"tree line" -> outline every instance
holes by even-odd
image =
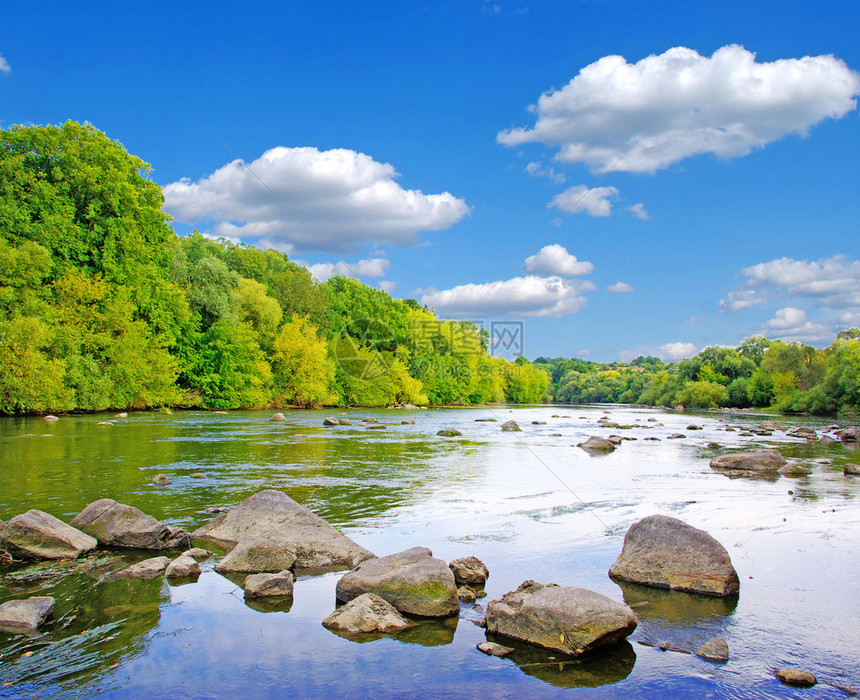
[[[194,234],[178,237],[164,212],[161,188],[149,178],[151,166],[93,127],[69,121],[60,126],[16,126],[0,132],[0,414],[182,406],[220,409],[269,406],[432,404],[469,404],[540,401],[551,382],[548,373],[522,358],[515,363],[488,355],[486,333],[472,323],[441,320],[414,299],[401,300],[349,278],[336,276],[321,284],[285,254]]]

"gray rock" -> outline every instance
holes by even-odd
[[[860,441],[860,428],[856,427],[850,427],[838,431],[837,434],[840,439],[844,442],[856,442]]]
[[[619,446],[622,443],[623,439],[621,436],[615,435],[610,435],[606,440],[615,446]]]
[[[475,603],[477,599],[475,590],[467,585],[462,585],[457,589],[457,593],[459,600],[465,603]]]
[[[460,605],[453,573],[444,561],[433,558],[431,550],[423,547],[414,547],[403,552],[362,562],[353,570],[341,578],[337,585],[337,599],[346,602],[364,593],[371,592],[388,601],[401,612],[430,617],[440,617],[455,614],[459,611]]]
[[[667,439],[685,439],[686,435],[680,433],[677,433],[667,436]]]
[[[393,634],[401,631],[411,626],[409,621],[404,618],[396,608],[387,601],[374,593],[363,593],[335,611],[322,622],[323,626],[331,630],[352,634]]]
[[[355,566],[366,559],[375,558],[374,554],[355,543],[324,520],[296,502],[282,492],[273,490],[264,490],[248,498],[226,514],[219,515],[210,522],[194,532],[192,536],[228,545],[237,543],[248,534],[278,542],[294,553],[297,559],[295,567],[305,569],[338,566]]]
[[[48,559],[60,559],[75,558],[94,549],[98,543],[95,538],[42,511],[32,509],[12,518],[0,534],[0,544],[14,556],[25,558]]]
[[[502,431],[521,431],[520,427],[514,420],[510,420],[502,423],[501,428]]]
[[[164,474],[159,474],[152,478],[152,483],[159,486],[169,485],[173,482]]]
[[[279,572],[292,569],[298,558],[289,548],[291,544],[272,537],[262,537],[254,535],[245,535],[221,561],[216,564],[215,570],[220,573],[234,572],[247,573]]]
[[[20,600],[13,600],[0,604],[0,629],[7,632],[16,633],[35,631],[51,613],[55,601],[53,597],[47,596],[39,596]]]
[[[165,573],[166,577],[171,578],[184,578],[199,575],[201,571],[198,563],[193,557],[188,554],[182,554],[170,562],[166,568]]]
[[[339,425],[339,420],[334,417],[326,417],[323,422],[324,427],[330,427]]]
[[[817,684],[817,678],[813,673],[800,669],[790,667],[786,667],[775,671],[776,678],[786,685],[790,685],[796,687],[811,687]]]
[[[631,526],[625,536],[622,552],[609,571],[610,577],[654,587],[667,588],[720,597],[736,594],[739,589],[739,580],[728,553],[718,541],[702,530],[697,529],[675,518],[659,515],[654,515],[645,518]]]
[[[722,637],[716,637],[707,642],[695,651],[695,655],[707,660],[724,663],[729,660],[729,648],[727,642]]]
[[[405,419],[401,421],[402,426],[403,425],[408,425],[415,424],[415,420],[409,419]]]
[[[199,562],[204,561],[212,556],[213,552],[202,548],[194,547],[182,553],[187,554],[192,557]]]
[[[273,414],[269,420],[273,422],[285,422],[286,420],[285,416],[283,413],[279,412],[274,414]]]
[[[243,586],[246,597],[278,597],[293,596],[293,574],[287,570],[274,573],[261,573],[249,575],[245,580]]]
[[[487,580],[489,573],[485,564],[479,558],[472,556],[468,556],[454,560],[449,563],[449,567],[452,571],[457,585],[483,585]]]
[[[126,412],[119,412],[121,413],[117,413],[116,416],[117,418],[121,418],[123,419],[128,418],[128,413]]]
[[[795,463],[793,464],[787,464],[779,469],[778,472],[784,476],[793,477],[799,477],[806,476],[812,473],[812,469],[801,464]]]
[[[150,579],[158,576],[165,572],[171,561],[168,557],[162,556],[147,559],[132,565],[114,574],[113,578],[133,578]]]
[[[461,431],[454,429],[442,429],[437,432],[437,436],[450,437],[454,437],[462,435]]]
[[[45,415],[43,418],[44,421],[49,422],[54,422],[59,420],[60,419],[56,416],[52,415]]]
[[[483,653],[491,656],[502,657],[509,655],[514,649],[496,643],[484,641],[486,642],[477,643],[476,648]]]
[[[595,436],[590,436],[586,441],[576,445],[584,450],[592,452],[609,452],[614,451],[616,446],[608,440]]]
[[[72,526],[95,538],[100,545],[116,547],[160,550],[189,545],[190,541],[188,533],[178,528],[172,528],[134,507],[119,503],[111,499],[101,499],[90,504],[70,522]]]
[[[515,591],[505,594],[501,600],[491,601],[488,605],[486,620],[488,632],[521,640],[576,656],[597,647],[622,640],[634,631],[638,620],[630,608],[597,593],[585,589],[542,584],[527,580]]]
[[[776,449],[750,449],[720,456],[711,460],[710,467],[717,470],[730,470],[764,472],[776,472],[787,463],[785,459]]]
[[[847,476],[849,475],[854,476],[860,476],[860,464],[855,464],[849,463],[844,465],[843,470],[843,474]]]

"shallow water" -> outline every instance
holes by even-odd
[[[723,429],[757,425],[765,416],[687,413],[615,406],[538,406],[459,409],[349,411],[353,427],[322,428],[323,412],[292,411],[283,425],[269,422],[270,412],[133,414],[110,427],[97,425],[106,416],[72,416],[50,424],[36,418],[0,419],[0,519],[33,507],[69,520],[91,501],[108,496],[190,530],[207,521],[206,507],[233,506],[264,487],[283,490],[380,556],[422,544],[446,561],[472,554],[489,566],[488,597],[477,606],[463,605],[460,618],[425,622],[395,637],[358,642],[334,635],[319,624],[334,608],[338,573],[299,577],[291,607],[245,604],[240,586],[213,571],[210,559],[198,581],[175,587],[164,581],[113,581],[106,575],[148,555],[111,551],[74,562],[0,569],[0,600],[50,594],[57,599],[53,618],[33,637],[0,634],[0,697],[213,698],[348,697],[554,697],[577,687],[585,697],[847,697],[830,683],[860,687],[860,634],[855,606],[860,587],[858,544],[860,477],[843,477],[842,463],[860,461],[852,445],[807,443],[776,430],[772,436],[744,436]],[[627,643],[577,659],[519,644],[507,660],[484,656],[474,648],[487,635],[471,621],[482,617],[482,605],[528,580],[584,587],[635,605],[640,624]],[[619,553],[626,528],[641,517],[656,513],[671,515],[709,532],[727,547],[742,582],[738,598],[721,600],[614,583],[605,574]],[[814,468],[803,478],[730,479],[709,469],[708,461],[721,451],[742,446],[778,446],[786,457]],[[717,634],[728,639],[732,658],[725,666],[649,646],[664,641],[689,652]],[[805,691],[792,690],[773,679],[772,670],[789,664],[815,671],[820,685]],[[573,446],[589,435],[633,437],[612,454],[594,457]],[[603,429],[595,422],[606,412],[628,430]],[[514,418],[524,428],[521,433],[500,432],[499,423]],[[387,429],[367,431],[358,420],[375,416]],[[450,426],[462,430],[461,438],[437,438],[436,431]],[[150,482],[156,473],[168,474],[173,484],[159,488]],[[823,421],[779,418],[780,423],[825,426]]]

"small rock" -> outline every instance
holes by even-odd
[[[372,424],[366,426],[367,431],[368,430],[385,430],[386,426],[382,424]]]
[[[204,561],[212,556],[213,556],[213,552],[202,548],[194,547],[182,553],[190,556],[199,562]]]
[[[798,668],[787,667],[775,671],[776,678],[786,685],[790,685],[796,687],[811,687],[817,684],[817,677],[812,673]]]
[[[55,601],[53,597],[47,596],[38,596],[20,600],[13,600],[0,604],[0,629],[13,633],[33,631],[39,627],[51,613]]]
[[[846,693],[848,696],[853,697],[858,694],[857,690],[852,686],[843,684],[831,683],[831,686]]]
[[[338,418],[332,417],[326,417],[323,422],[323,426],[330,427],[339,425],[339,421]]]
[[[457,594],[460,601],[466,603],[474,603],[476,600],[476,593],[474,589],[466,585],[462,585],[457,590]]]
[[[225,513],[229,511],[229,509],[225,507],[207,507],[203,512],[207,514],[216,514]]]
[[[489,574],[488,569],[484,563],[476,557],[471,556],[456,559],[449,563],[449,567],[452,571],[454,575],[455,581],[458,586],[463,584],[471,586],[478,585],[483,585],[486,581]]]
[[[843,470],[843,474],[847,476],[849,475],[854,476],[860,476],[860,464],[849,463],[844,465]]]
[[[403,425],[408,425],[415,424],[415,420],[409,419],[405,419],[401,421],[402,426]]]
[[[173,482],[164,474],[159,474],[152,478],[152,483],[159,486],[169,485]]]
[[[481,599],[487,597],[487,593],[485,590],[481,589],[476,591],[476,598]]]
[[[703,426],[699,425],[691,424],[686,427],[687,431],[688,430],[694,431],[703,430]]]
[[[616,435],[610,435],[606,440],[616,446],[620,445],[624,439],[620,436]]]
[[[437,436],[450,437],[454,437],[462,435],[461,431],[454,429],[442,429],[437,432]]]
[[[717,470],[733,470],[763,472],[776,472],[787,463],[785,459],[776,449],[749,449],[717,457],[710,462],[710,468]]]
[[[685,439],[686,435],[678,433],[668,435],[667,439]]]
[[[112,427],[114,424],[112,422],[108,421],[102,421],[98,422],[98,425],[109,427]]]
[[[615,445],[608,440],[595,436],[590,436],[586,441],[577,445],[577,446],[586,451],[591,452],[611,452],[615,450]]]
[[[545,425],[548,423],[545,421],[538,421],[536,420],[531,422],[532,425]]]
[[[349,426],[353,425],[351,421],[349,419],[345,418],[339,418],[338,421],[340,425]]]
[[[168,578],[186,578],[200,574],[200,567],[197,561],[191,556],[187,554],[183,554],[170,562],[166,569],[165,574]]]
[[[116,416],[118,418],[124,419],[128,417],[128,413],[126,412],[119,412],[121,413],[117,413]]]
[[[190,478],[200,479],[204,479],[208,477],[206,474],[201,472],[191,473]]]
[[[52,415],[45,415],[43,418],[44,421],[49,422],[54,422],[59,420],[60,419],[56,416]]]
[[[246,596],[251,597],[281,597],[293,595],[293,574],[287,570],[276,573],[261,573],[249,575],[244,581],[243,588]]]
[[[275,572],[292,569],[296,562],[297,558],[291,548],[295,543],[285,541],[281,541],[273,537],[263,537],[248,535],[241,539],[231,551],[215,566],[215,570],[220,573],[234,572],[239,573],[252,573]]]
[[[486,642],[477,643],[476,648],[483,653],[491,656],[502,657],[509,655],[514,649],[496,643],[484,641]]]
[[[285,415],[279,412],[272,415],[269,420],[273,422],[285,422],[286,420]]]
[[[695,655],[707,660],[724,663],[729,660],[729,648],[727,642],[722,637],[717,637],[710,640],[700,647],[695,653]]]
[[[169,557],[160,556],[147,559],[132,565],[114,574],[113,577],[118,578],[132,578],[149,579],[154,578],[162,574],[166,570],[170,563]]]
[[[501,431],[521,431],[520,426],[513,420],[509,420],[501,425]]]
[[[393,634],[405,629],[411,625],[398,611],[393,605],[374,593],[364,593],[336,610],[321,623],[328,629],[353,634],[366,634],[370,633]]]
[[[784,476],[795,477],[805,476],[812,473],[812,469],[803,465],[794,463],[796,464],[788,464],[782,467],[777,471]]]

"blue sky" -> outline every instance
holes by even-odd
[[[171,4],[33,3],[5,7],[0,32],[0,126],[88,121],[152,165],[179,234],[194,229],[286,251],[322,278],[337,271],[433,306],[441,316],[486,321],[523,320],[525,356],[579,356],[606,362],[651,352],[675,360],[713,343],[732,345],[755,333],[826,346],[840,328],[860,325],[860,197],[858,193],[860,62],[860,6],[855,2],[692,2],[461,0],[456,2],[178,3]]]

